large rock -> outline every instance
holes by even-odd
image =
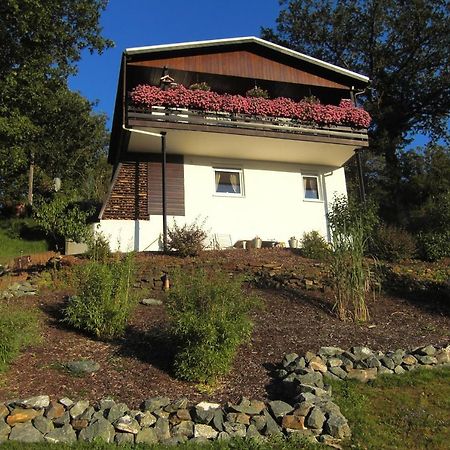
[[[170,433],[169,423],[168,419],[163,418],[159,416],[156,423],[154,428],[159,440],[163,441],[171,438]]]
[[[85,400],[81,400],[79,401],[78,401],[73,405],[69,411],[70,417],[72,418],[76,418],[80,416],[89,406],[89,401]]]
[[[438,365],[439,364],[450,364],[450,348],[448,347],[446,348],[445,348],[438,350],[434,356],[435,356]]]
[[[32,409],[14,408],[6,419],[7,424],[11,426],[15,425],[15,424],[28,422],[43,413]]]
[[[133,445],[135,440],[134,434],[123,432],[116,433],[116,434],[113,441],[120,445],[124,445],[129,444]]]
[[[417,359],[412,355],[407,354],[407,355],[404,356],[402,362],[403,364],[408,366],[415,365],[418,363]]]
[[[146,412],[141,412],[137,414],[135,418],[136,418],[139,423],[141,427],[149,427],[156,423],[156,418],[153,414],[148,411]]]
[[[273,418],[267,410],[263,410],[263,414],[266,421],[266,434],[269,436],[278,435],[282,434],[281,429]]]
[[[436,349],[434,346],[430,345],[427,346],[418,348],[419,349],[416,349],[414,353],[418,355],[425,356],[431,356],[435,355],[436,351]]]
[[[342,354],[345,351],[340,348],[336,347],[329,346],[327,347],[322,347],[320,348],[318,354],[324,356],[331,357]]]
[[[342,416],[336,415],[331,415],[326,422],[324,426],[324,432],[336,438],[343,439],[349,438],[351,435],[351,431],[349,426],[346,420]]]
[[[65,406],[60,403],[55,401],[51,401],[50,405],[45,414],[48,419],[53,419],[58,418],[64,415],[65,411]]]
[[[95,439],[100,439],[108,443],[113,442],[115,431],[114,427],[112,425],[108,420],[101,418],[90,424],[86,429],[80,430],[79,439],[83,441],[87,441],[91,442]]]
[[[321,372],[322,373],[328,372],[327,371],[327,366],[322,359],[318,356],[316,356],[311,359],[308,365],[312,370]]]
[[[43,434],[45,434],[50,432],[54,429],[54,425],[52,421],[52,420],[49,419],[42,416],[37,416],[37,417],[33,419],[33,424],[35,428]]]
[[[4,404],[0,404],[0,419],[3,418],[5,418],[8,414],[9,416],[10,411],[9,410]]]
[[[45,440],[52,443],[72,443],[77,441],[77,437],[75,431],[71,426],[67,424],[60,428],[57,428],[45,435]]]
[[[247,432],[247,428],[244,424],[238,423],[225,422],[224,425],[224,429],[225,431],[230,437],[235,438],[242,438],[246,437]]]
[[[170,404],[170,399],[167,397],[156,397],[145,400],[143,403],[142,406],[143,411],[147,411],[152,412],[163,408]]]
[[[96,362],[92,360],[81,360],[77,361],[71,361],[65,364],[65,366],[69,372],[77,375],[90,374],[95,372],[100,369],[100,365]]]
[[[298,430],[302,430],[306,429],[305,424],[305,417],[303,416],[289,415],[285,415],[282,420],[282,427],[288,429]]]
[[[158,438],[156,433],[154,429],[152,428],[145,428],[143,429],[137,433],[135,440],[136,444],[155,444],[158,442]]]
[[[114,426],[116,430],[123,432],[129,433],[136,434],[140,431],[140,427],[139,423],[135,419],[128,415],[126,415],[114,421]]]
[[[7,440],[9,434],[11,430],[11,427],[2,419],[0,419],[0,443],[6,440]]]
[[[9,440],[30,443],[36,442],[40,442],[44,441],[44,437],[42,433],[41,433],[29,422],[27,423],[17,423],[12,429],[9,436]]]
[[[173,427],[172,431],[174,435],[181,435],[185,436],[189,438],[193,437],[194,433],[194,423],[191,421],[184,421],[179,424]]]
[[[349,370],[347,375],[347,379],[351,379],[356,380],[360,382],[368,382],[369,380],[373,380],[376,378],[377,374],[377,369],[375,368],[369,368],[367,369],[351,369]]]
[[[256,400],[249,401],[244,397],[238,405],[230,404],[228,408],[234,411],[243,413],[251,415],[259,415],[265,407],[264,402]]]
[[[120,403],[113,405],[108,412],[106,417],[108,421],[112,423],[114,422],[128,412],[128,406],[124,403]]]
[[[282,417],[287,414],[291,413],[294,409],[291,405],[287,403],[280,400],[277,400],[269,402],[269,407],[273,415],[277,419]]]
[[[204,402],[201,402],[195,406],[195,415],[198,422],[205,424],[209,424],[213,420],[214,416],[216,410],[220,408],[220,404]]]
[[[45,395],[40,395],[42,396],[38,396],[32,397],[28,399],[17,402],[18,405],[24,408],[28,408],[41,409],[48,407],[50,403],[50,399],[49,396]]]
[[[214,439],[217,437],[218,433],[215,429],[208,425],[202,424],[196,424],[194,427],[194,437],[197,438]]]
[[[321,410],[317,407],[314,407],[309,413],[306,419],[306,425],[310,428],[316,429],[320,429],[322,428],[325,421],[325,416]]]

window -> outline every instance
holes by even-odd
[[[243,186],[242,179],[242,169],[214,169],[215,183],[215,194],[220,195],[243,196],[242,188]]]
[[[318,176],[311,176],[307,175],[309,176],[303,176],[303,180],[304,198],[306,200],[320,200],[319,181]]]

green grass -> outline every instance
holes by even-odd
[[[12,259],[19,256],[48,251],[48,243],[36,229],[23,221],[18,219],[19,220],[0,220],[0,264],[6,264]]]
[[[351,449],[447,449],[450,441],[450,368],[437,368],[432,370],[423,369],[397,376],[388,375],[382,376],[370,384],[361,384],[354,382],[333,383],[333,396],[336,402],[341,408],[342,413],[348,418],[352,432]]]

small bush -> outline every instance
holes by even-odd
[[[189,86],[189,89],[192,90],[210,91],[211,89],[211,87],[205,82],[198,82],[200,83],[195,83]]]
[[[134,277],[134,254],[129,254],[122,260],[118,260],[105,264],[95,261],[90,261],[85,264],[76,267],[74,277],[77,294],[69,298],[64,314],[66,322],[78,329],[85,331],[101,339],[109,339],[122,336],[136,302],[134,297],[130,292]]]
[[[89,249],[86,255],[89,259],[100,262],[107,262],[111,256],[111,252],[108,240],[101,234],[95,234],[92,238],[88,240]]]
[[[419,257],[426,261],[437,261],[445,257],[450,257],[450,230],[445,232],[436,232],[420,233],[417,238],[418,244],[418,249]]]
[[[39,323],[37,315],[33,312],[29,310],[23,310],[7,305],[0,305],[0,372],[5,371],[9,365],[18,355],[22,348],[37,342],[39,339]]]
[[[330,252],[330,246],[323,237],[318,231],[312,231],[304,233],[301,242],[301,253],[304,257],[313,259],[317,259],[321,260],[325,259],[329,256]]]
[[[370,246],[370,251],[372,255],[378,258],[392,262],[396,262],[404,259],[408,259],[413,257],[416,251],[416,244],[413,236],[404,230],[391,225],[380,225],[374,232]]]
[[[228,275],[218,272],[207,274],[203,270],[191,273],[177,272],[174,276],[173,289],[169,292],[168,301],[168,311],[171,323],[171,333],[175,340],[177,348],[174,364],[176,376],[183,379],[204,383],[209,383],[230,370],[235,355],[239,345],[249,338],[252,330],[252,324],[248,316],[249,311],[256,305],[256,298],[247,296],[242,292],[240,279],[231,279]]]
[[[191,224],[186,224],[180,227],[174,222],[173,226],[168,229],[168,250],[177,252],[178,255],[183,257],[190,256],[197,256],[205,247],[205,241],[207,237],[207,233],[203,228],[204,223],[200,224],[196,221]]]
[[[269,95],[268,91],[264,89],[257,86],[254,87],[246,92],[246,97],[256,98],[260,98],[269,99]]]

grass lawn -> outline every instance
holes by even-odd
[[[429,370],[422,369],[404,374],[400,376],[382,376],[373,382],[366,385],[355,382],[333,383],[333,396],[345,416],[349,421],[352,433],[351,449],[448,449],[450,441],[450,367]]]
[[[48,247],[47,242],[39,236],[34,239],[32,233],[32,229],[30,229],[31,233],[27,237],[27,239],[17,236],[12,236],[10,232],[9,225],[10,222],[6,223],[3,220],[0,224],[0,264],[5,264],[15,257],[48,251]]]

